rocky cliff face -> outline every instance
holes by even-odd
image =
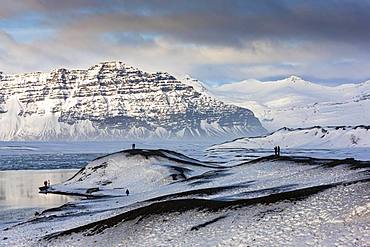
[[[97,139],[101,138],[110,139],[165,138],[204,137],[217,137],[261,134],[266,131],[250,110],[226,104],[194,89],[189,83],[183,83],[167,73],[147,73],[120,62],[105,62],[93,66],[86,70],[74,70],[60,69],[45,73],[40,72],[12,75],[0,74],[0,140],[29,139],[43,140],[62,139]]]

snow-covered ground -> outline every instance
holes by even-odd
[[[269,246],[273,245],[294,246],[305,244],[309,246],[336,245],[352,245],[365,246],[369,241],[370,206],[368,193],[369,189],[370,162],[348,159],[340,160],[285,156],[279,157],[269,156],[247,161],[237,159],[243,151],[228,150],[230,156],[217,157],[217,153],[210,154],[207,160],[197,160],[173,151],[158,149],[137,149],[122,151],[99,158],[91,162],[71,179],[61,184],[51,186],[50,193],[74,194],[85,195],[87,199],[69,203],[59,208],[48,210],[28,221],[1,231],[0,244],[6,246],[215,246]],[[130,190],[130,195],[126,197],[125,190]]]
[[[311,196],[304,200],[283,201],[271,204],[259,204],[240,207],[220,209],[216,211],[207,209],[202,210],[192,209],[176,212],[169,212],[165,214],[154,214],[127,220],[119,223],[114,227],[109,228],[99,234],[85,235],[81,232],[59,237],[50,241],[42,241],[46,244],[80,246],[165,246],[367,246],[370,240],[369,235],[370,231],[369,227],[370,207],[368,194],[369,184],[357,184],[346,186],[340,186]]]

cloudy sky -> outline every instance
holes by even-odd
[[[175,75],[189,74],[208,83],[221,83],[253,78],[264,80],[281,78],[294,74],[313,81],[325,83],[356,82],[370,79],[370,0],[347,0],[291,0],[260,0],[256,1],[236,0],[196,0],[192,1],[160,0],[147,1],[141,0],[132,1],[116,0],[0,0],[0,71],[11,73],[48,70],[61,67],[72,68],[85,68],[102,61],[120,60],[147,71],[167,71]]]

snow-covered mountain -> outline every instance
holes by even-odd
[[[316,126],[309,128],[298,128],[294,129],[288,128],[283,128],[268,135],[264,136],[247,138],[249,137],[236,139],[236,140],[213,146],[212,148],[241,148],[254,149],[258,148],[267,149],[271,149],[275,146],[279,145],[284,148],[294,148],[317,149],[332,149],[355,148],[359,148],[370,147],[370,126],[357,126],[353,127],[349,126],[324,127]]]
[[[317,126],[352,125],[370,125],[370,81],[357,84],[344,84],[337,86],[326,86],[306,81],[296,76],[292,76],[283,80],[262,82],[257,80],[248,80],[229,84],[225,84],[214,88],[210,87],[212,94],[222,101],[251,109],[261,121],[263,126],[271,132],[283,127],[289,127],[293,128]]]
[[[115,138],[119,139],[130,138],[169,138],[202,137],[206,136],[217,137],[248,135],[255,135],[265,132],[259,121],[250,110],[232,105],[226,104],[212,97],[203,91],[198,92],[195,84],[184,79],[185,83],[166,73],[147,73],[120,62],[105,62],[93,66],[86,70],[75,70],[59,69],[46,73],[39,72],[10,75],[0,73],[0,140],[18,140],[84,139]]]

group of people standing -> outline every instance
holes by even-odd
[[[276,146],[274,147],[275,155],[276,156],[278,156],[279,158],[280,154],[280,146]]]

